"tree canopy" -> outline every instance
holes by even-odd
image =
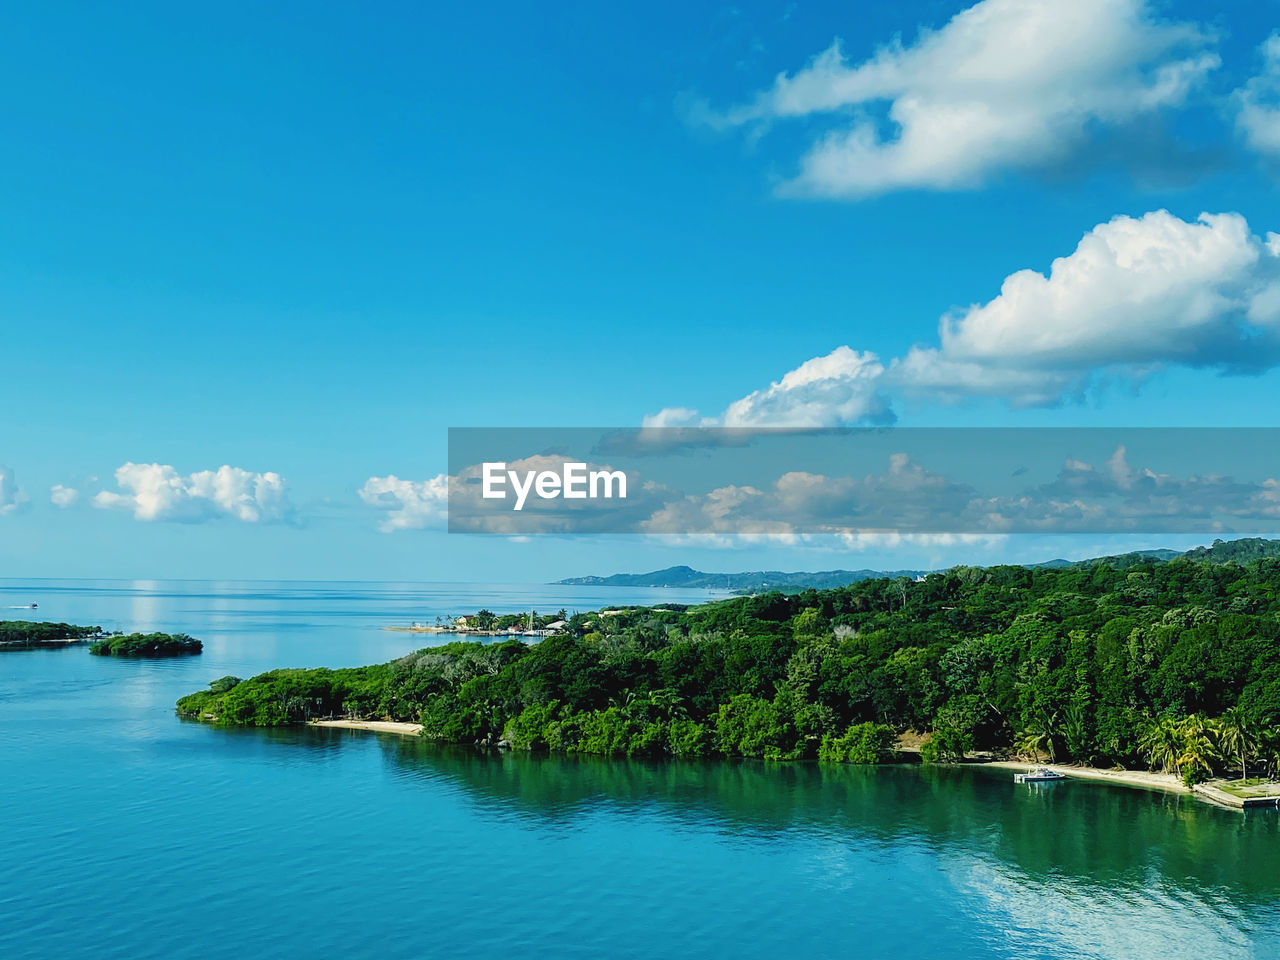
[[[850,759],[882,758],[889,747],[887,731],[931,731],[931,756],[947,760],[972,749],[1021,750],[1063,761],[1134,765],[1178,753],[1177,766],[1213,766],[1208,745],[1189,733],[1189,718],[1235,717],[1214,727],[1213,743],[1246,761],[1260,737],[1251,731],[1280,716],[1280,559],[1216,563],[1177,558],[1052,568],[962,567],[925,577],[870,580],[831,590],[763,594],[692,606],[637,607],[573,615],[562,634],[537,643],[454,643],[419,651],[388,664],[349,670],[280,670],[179,700],[180,711],[222,723],[272,725],[332,716],[420,721],[427,737],[449,741],[608,754]],[[1171,746],[1152,731],[1163,717],[1181,730]]]

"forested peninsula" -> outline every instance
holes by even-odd
[[[20,650],[44,648],[60,648],[85,642],[102,634],[101,626],[81,626],[58,622],[43,622],[20,620],[0,621],[0,650]]]
[[[1056,568],[960,567],[925,577],[868,580],[837,589],[751,596],[686,607],[631,608],[573,615],[561,633],[533,644],[457,642],[418,651],[393,662],[356,669],[280,669],[243,681],[230,676],[177,702],[181,714],[221,724],[272,726],[319,718],[388,719],[421,723],[424,736],[443,741],[612,755],[749,757],[873,762],[890,758],[897,734],[921,732],[925,760],[957,759],[975,748],[1105,766],[1146,767],[1176,772],[1191,782],[1224,770],[1280,761],[1280,559],[1265,557],[1244,563],[1146,559]]]

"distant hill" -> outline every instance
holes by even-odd
[[[1209,560],[1215,562],[1244,562],[1255,559],[1280,556],[1280,541],[1254,537],[1228,541],[1216,540],[1209,547],[1196,547],[1183,555],[1192,560]]]
[[[616,587],[680,587],[755,592],[767,590],[790,592],[807,589],[828,589],[870,579],[907,577],[914,579],[934,571],[918,570],[841,570],[809,572],[760,571],[735,573],[707,573],[682,565],[647,573],[576,577],[555,581],[559,585],[592,585]],[[1177,558],[1218,563],[1244,562],[1265,557],[1280,557],[1280,541],[1254,537],[1227,541],[1220,540],[1185,552],[1168,549],[1155,549],[1076,561],[1057,559],[1026,566],[1034,568],[1056,568],[1090,565],[1105,562],[1119,568],[1166,562]]]
[[[1148,562],[1165,562],[1184,555],[1182,552],[1165,548],[1131,552],[1127,554],[1117,555],[1074,561],[1059,559],[1033,564],[1027,564],[1028,567],[1035,569],[1045,568],[1056,569],[1074,566],[1082,566],[1105,562],[1117,567],[1130,566]],[[1211,559],[1206,556],[1198,559]],[[1195,549],[1200,550],[1207,549],[1202,547]]]
[[[616,587],[677,587],[743,591],[815,589],[829,589],[869,579],[906,576],[913,579],[929,572],[920,570],[880,571],[867,569],[853,571],[843,570],[808,572],[759,571],[735,573],[710,573],[699,571],[687,566],[677,566],[647,573],[578,577],[557,581],[558,585],[592,585]]]

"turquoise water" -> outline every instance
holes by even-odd
[[[1280,957],[1280,831],[1274,810],[1243,814],[1168,795],[1085,782],[1016,788],[1006,772],[908,767],[873,769],[744,763],[651,763],[479,754],[390,735],[331,730],[228,731],[181,721],[172,712],[176,697],[228,672],[244,676],[275,666],[348,665],[389,659],[413,647],[416,639],[381,627],[471,609],[589,609],[624,600],[701,599],[707,594],[527,586],[6,581],[0,584],[0,605],[39,601],[38,617],[132,629],[186,630],[207,642],[203,657],[147,662],[91,657],[83,648],[0,654],[0,958],[173,958],[205,956],[356,958],[480,957],[1042,957],[1189,958]]]

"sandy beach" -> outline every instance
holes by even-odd
[[[1031,763],[1016,761],[986,761],[984,766],[1021,772],[1044,768],[1075,778],[1109,782],[1123,785],[1157,789],[1175,793],[1186,794],[1193,792],[1174,775],[1144,771],[1122,771],[1046,763]]]
[[[313,726],[365,730],[369,730],[407,735],[418,735],[423,727],[419,724],[406,722],[388,721],[329,720],[315,720],[308,724]]]

